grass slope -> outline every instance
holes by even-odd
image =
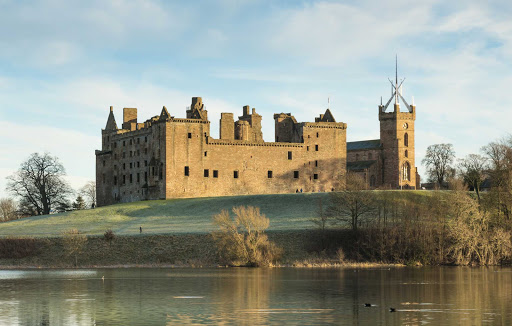
[[[60,214],[32,217],[14,221],[0,223],[0,237],[14,236],[45,237],[59,236],[65,231],[71,228],[76,228],[81,232],[90,235],[101,235],[108,229],[112,229],[117,235],[138,235],[140,225],[143,229],[143,234],[164,234],[205,233],[213,230],[212,216],[224,209],[230,210],[233,206],[248,205],[260,207],[261,211],[270,219],[270,231],[313,229],[314,225],[310,220],[315,216],[320,198],[325,204],[328,200],[328,193],[303,193],[301,194],[255,195],[247,196],[219,197],[147,201],[115,205],[88,210],[69,212]]]

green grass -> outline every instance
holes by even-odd
[[[230,210],[233,206],[248,205],[260,207],[262,213],[270,219],[270,231],[311,229],[315,227],[310,220],[315,216],[320,198],[325,204],[328,200],[328,193],[303,193],[301,194],[254,195],[249,196],[219,197],[146,201],[113,205],[94,209],[69,212],[60,214],[31,217],[9,222],[0,223],[0,237],[16,236],[45,237],[59,236],[65,231],[71,228],[76,228],[81,232],[90,235],[101,235],[108,229],[112,229],[117,235],[139,235],[139,226],[143,227],[143,234],[168,234],[205,233],[213,231],[212,216],[224,209]]]

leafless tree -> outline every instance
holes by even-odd
[[[7,221],[12,220],[18,218],[17,207],[16,203],[13,199],[9,198],[4,198],[0,199],[0,221]]]
[[[469,154],[463,159],[459,160],[459,171],[465,183],[469,186],[473,188],[477,196],[479,204],[480,202],[480,184],[484,181],[486,173],[487,167],[487,159],[481,155],[475,154]]]
[[[64,179],[65,174],[65,170],[63,166],[59,161],[57,157],[53,157],[48,152],[42,155],[33,152],[27,160],[22,163],[18,171],[8,177],[7,191],[11,193],[20,199],[20,204],[29,205],[27,211],[32,211],[39,215],[49,214],[54,208],[67,201],[67,197],[72,191],[68,184]]]
[[[346,189],[342,191],[330,193],[330,205],[327,209],[327,213],[339,221],[348,222],[354,231],[356,232],[361,218],[370,214],[376,209],[374,192],[368,190],[368,186],[363,178],[355,173],[347,173],[346,178]]]
[[[76,229],[70,229],[63,234],[63,241],[64,247],[66,251],[69,256],[74,256],[75,260],[75,266],[78,266],[78,257],[83,251],[86,245],[88,240],[86,235],[81,233]]]
[[[428,146],[426,154],[423,160],[422,159],[422,164],[426,166],[427,170],[430,180],[437,183],[441,188],[448,178],[454,170],[452,166],[455,158],[455,152],[452,144],[436,144]]]
[[[88,207],[92,207],[96,206],[96,183],[93,181],[89,181],[81,188],[79,192],[88,202]]]

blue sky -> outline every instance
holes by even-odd
[[[417,106],[416,139],[417,165],[423,175],[421,160],[428,144],[448,142],[453,144],[458,157],[478,152],[481,146],[512,132],[512,102],[510,98],[512,79],[512,5],[508,1],[494,2],[470,1],[451,3],[444,1],[423,1],[413,4],[409,1],[199,1],[20,1],[0,0],[0,183],[0,197],[5,195],[5,180],[30,153],[47,151],[59,157],[67,170],[69,181],[75,189],[94,177],[94,150],[100,148],[100,136],[108,115],[109,106],[113,105],[118,123],[122,118],[122,107],[138,107],[141,121],[159,113],[164,104],[175,117],[184,117],[192,96],[202,96],[212,122],[212,135],[218,138],[218,121],[221,112],[241,113],[242,105],[250,105],[263,115],[264,140],[272,141],[274,133],[272,114],[278,112],[292,112],[299,121],[311,121],[327,108],[327,98],[331,97],[331,109],[336,119],[348,123],[348,141],[379,138],[377,108],[382,95],[385,102],[391,93],[388,78],[394,75],[395,53],[399,61],[399,77],[406,77],[403,96],[410,101],[413,95]]]

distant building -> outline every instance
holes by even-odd
[[[193,97],[191,106],[186,112],[186,118],[174,118],[164,106],[160,114],[139,124],[136,108],[123,108],[123,124],[118,128],[111,106],[106,126],[102,131],[102,149],[96,151],[97,205],[102,206],[115,203],[154,199],[252,194],[331,191],[343,188],[347,170],[360,174],[371,188],[418,189],[420,179],[415,166],[414,127],[416,107],[405,102],[397,79],[393,87],[394,91],[386,105],[379,105],[380,139],[351,142],[346,141],[347,123],[336,122],[329,108],[313,122],[299,122],[289,113],[274,114],[275,126],[275,142],[264,142],[261,130],[261,116],[248,106],[243,106],[243,113],[235,122],[233,113],[222,113],[220,121],[220,140],[210,136],[210,123],[201,97]],[[393,98],[395,102],[393,112],[385,112]],[[401,113],[399,99],[404,103],[407,111]]]

